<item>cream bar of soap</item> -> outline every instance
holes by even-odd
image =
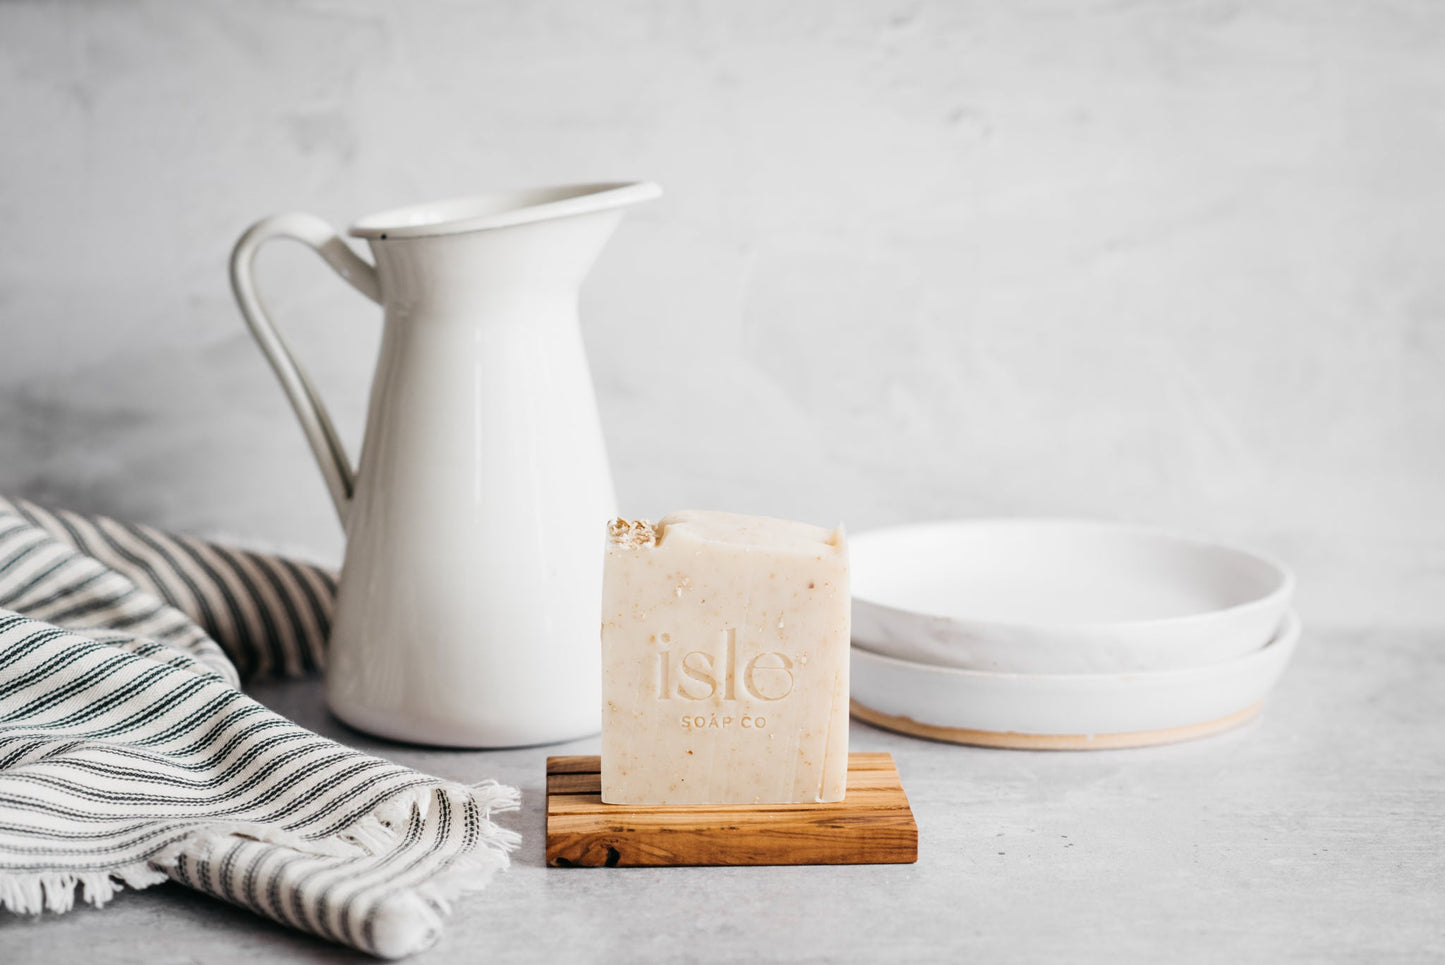
[[[670,515],[656,522],[614,520],[609,528],[603,583],[601,797],[609,804],[652,805],[837,802],[845,796],[848,752],[850,607],[847,546],[843,532],[788,521],[715,512],[688,511]]]

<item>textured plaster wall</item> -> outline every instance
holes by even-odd
[[[641,515],[698,505],[868,526],[965,514],[1068,514],[1139,520],[1262,546],[1297,565],[1304,616],[1316,624],[1445,622],[1445,7],[1435,3],[1030,2],[338,3],[0,3],[0,491],[161,524],[338,551],[340,533],[298,428],[231,303],[224,268],[231,242],[257,216],[300,207],[342,224],[379,207],[508,186],[640,176],[661,182],[668,194],[626,221],[583,294],[584,327],[623,507]],[[380,316],[300,247],[275,245],[261,256],[262,285],[354,447],[358,441]]]

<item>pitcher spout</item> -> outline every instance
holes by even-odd
[[[602,182],[520,190],[463,197],[388,210],[361,219],[348,231],[351,236],[370,240],[388,240],[446,235],[513,226],[619,209],[659,197],[662,189],[654,182]]]
[[[384,299],[388,303],[479,298],[490,301],[524,290],[572,298],[618,224],[625,207],[658,197],[662,190],[652,182],[583,184],[480,195],[395,209],[366,217],[350,228],[350,235],[367,239],[375,255]]]

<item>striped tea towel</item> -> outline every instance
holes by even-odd
[[[434,942],[453,896],[482,887],[516,844],[516,834],[492,823],[490,813],[517,807],[517,790],[490,783],[471,788],[436,779],[323,739],[264,708],[238,690],[241,673],[301,674],[319,667],[335,585],[321,569],[107,520],[46,511],[27,503],[0,499],[0,906],[15,912],[67,911],[77,895],[98,906],[124,886],[142,888],[169,878],[283,923],[383,957],[405,956]]]

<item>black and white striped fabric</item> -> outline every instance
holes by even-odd
[[[324,739],[275,714],[239,692],[240,679],[253,674],[300,675],[320,668],[335,586],[332,575],[315,567],[98,518],[46,511],[29,503],[0,499],[0,906],[16,913],[66,912],[78,896],[99,906],[120,889],[173,880],[302,930],[384,957],[401,957],[434,942],[453,896],[482,887],[506,859],[518,836],[492,823],[491,813],[517,807],[518,791],[489,782],[472,788],[439,780]]]

